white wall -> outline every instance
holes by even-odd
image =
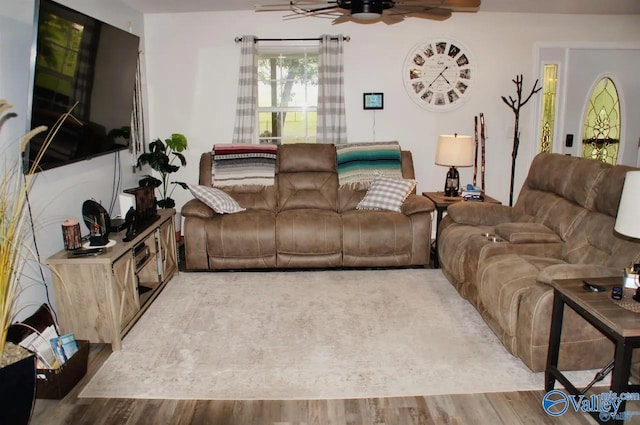
[[[84,201],[93,198],[107,206],[111,200],[115,153],[40,173],[30,196],[40,257],[43,262],[49,256],[63,248],[61,224],[66,218],[81,219],[81,206]],[[27,129],[27,101],[30,88],[30,55],[33,38],[34,0],[0,0],[0,96],[13,104],[17,117],[10,119],[0,132],[0,151],[5,158],[18,157],[18,141]],[[100,0],[57,0],[65,5],[140,36],[144,34],[144,23],[142,14],[116,0],[107,2]],[[19,304],[23,308],[17,319],[29,314],[46,300],[45,287],[39,281],[39,272],[32,264],[30,274],[35,279],[35,283],[22,293]],[[122,188],[135,187],[140,174],[131,173],[129,153],[125,151],[120,154],[122,166]],[[45,269],[46,280],[50,282],[49,272]],[[50,287],[51,299],[55,303],[53,291]],[[88,233],[83,224],[83,233]]]
[[[398,140],[403,147],[413,152],[419,191],[442,190],[447,169],[433,164],[438,134],[473,134],[473,117],[481,112],[485,115],[488,133],[486,152],[486,191],[506,204],[508,200],[514,114],[501,100],[502,95],[515,95],[515,85],[511,80],[518,74],[524,74],[525,93],[533,86],[538,68],[535,57],[537,43],[567,42],[587,45],[591,42],[627,43],[640,40],[640,16],[583,16],[486,13],[456,14],[444,23],[410,18],[392,27],[381,23],[367,25],[348,23],[332,26],[329,20],[314,18],[283,21],[281,13],[256,13],[252,11],[214,13],[156,14],[145,15],[145,53],[149,86],[150,137],[164,137],[172,132],[182,132],[189,138],[188,167],[178,175],[180,180],[197,182],[199,155],[216,143],[229,143],[232,137],[240,46],[234,42],[234,36],[253,34],[259,37],[314,37],[324,33],[350,35],[351,41],[345,44],[345,72],[348,137],[351,142],[372,140],[373,134],[373,112],[362,110],[362,92],[379,91],[385,93],[385,110],[375,112],[375,135],[377,140]],[[475,80],[471,99],[460,108],[446,113],[429,112],[416,105],[405,92],[402,76],[403,63],[410,49],[418,43],[435,37],[446,37],[460,41],[470,49],[475,66]],[[537,102],[532,101],[523,108],[521,116],[521,139],[516,176],[516,195],[525,177],[530,162],[536,151],[534,123],[537,119]],[[472,168],[460,169],[462,184],[471,183]],[[174,198],[179,206],[191,197],[188,193],[176,191]],[[596,29],[609,27],[616,30],[605,31]]]

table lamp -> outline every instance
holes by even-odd
[[[638,214],[640,210],[640,171],[628,171],[626,175],[619,204],[616,220],[614,228],[617,233],[635,239],[640,239],[640,224],[638,221]],[[635,269],[625,273],[625,287],[637,287],[637,282],[635,282],[637,275],[630,274],[628,277],[626,273],[634,273]],[[630,277],[635,275],[635,279]],[[640,294],[636,294],[638,297]]]
[[[439,135],[435,161],[436,165],[448,166],[450,167],[447,173],[444,190],[445,196],[452,197],[458,196],[459,186],[459,174],[456,167],[468,167],[474,165],[474,144],[471,136],[455,135]]]

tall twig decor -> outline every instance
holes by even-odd
[[[522,99],[523,77],[520,73],[513,81],[516,85],[517,100],[509,96],[508,100],[505,96],[501,96],[503,102],[512,109],[515,115],[515,123],[513,139],[512,160],[509,201],[509,206],[513,206],[513,199],[514,181],[516,161],[520,141],[519,136],[519,124],[520,110],[531,98],[534,94],[540,91],[543,87],[537,87],[539,81],[537,78],[531,91],[524,101]]]

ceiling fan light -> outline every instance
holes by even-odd
[[[381,17],[381,13],[369,12],[358,12],[356,13],[351,13],[351,17],[355,19],[362,20],[375,20]]]
[[[374,20],[380,18],[384,8],[381,1],[363,1],[361,2],[352,2],[351,16],[352,18],[362,20]]]

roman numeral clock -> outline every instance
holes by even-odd
[[[433,111],[448,111],[460,106],[467,100],[471,92],[473,72],[471,59],[467,48],[460,42],[444,38],[439,38],[430,41],[419,43],[409,53],[405,61],[403,72],[403,78],[406,90],[413,101],[423,108]]]

